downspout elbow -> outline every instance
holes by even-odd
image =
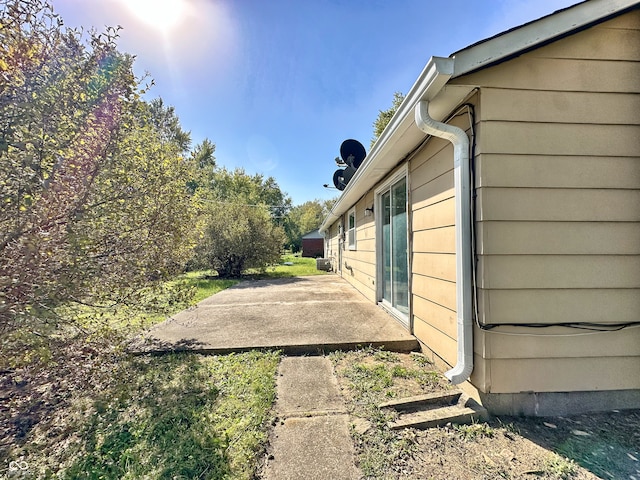
[[[469,153],[469,139],[465,131],[455,126],[436,121],[428,115],[429,103],[421,100],[415,107],[415,122],[419,129],[430,135],[445,139],[454,145],[454,154],[455,221],[456,253],[456,298],[457,320],[457,364],[450,370],[445,372],[445,376],[454,384],[460,384],[468,379],[474,369],[473,352],[472,291],[471,220],[471,197]]]

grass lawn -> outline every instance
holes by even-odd
[[[0,442],[0,474],[7,474],[6,467],[13,461],[25,461],[31,478],[83,478],[126,479],[153,478],[252,479],[266,441],[266,431],[275,394],[275,374],[280,354],[258,352],[221,356],[202,356],[188,353],[138,357],[110,352],[106,354],[93,346],[68,345],[62,346],[59,357],[64,363],[56,373],[52,368],[38,376],[31,376],[26,369],[16,370],[12,376],[14,381],[3,389],[12,394],[7,406],[15,415],[3,420],[4,440]]]
[[[216,479],[227,478],[250,479],[254,473],[255,459],[261,452],[266,439],[264,430],[274,398],[274,376],[278,361],[278,354],[253,352],[248,354],[204,357],[193,354],[178,354],[155,357],[128,358],[115,365],[118,375],[105,383],[97,395],[78,395],[68,412],[74,420],[68,423],[74,433],[65,439],[67,446],[54,464],[64,463],[63,478],[207,478]],[[31,453],[46,451],[48,439],[42,436],[43,446],[33,443]],[[45,464],[45,473],[58,473]]]
[[[257,352],[220,356],[206,356],[184,353],[161,356],[130,356],[122,347],[127,336],[238,282],[216,278],[209,272],[191,272],[167,284],[161,292],[144,292],[144,308],[121,307],[96,311],[85,307],[64,313],[77,315],[92,334],[73,337],[62,335],[25,335],[10,347],[4,340],[0,345],[0,389],[2,400],[0,411],[0,479],[11,474],[10,467],[27,466],[23,472],[31,478],[82,478],[253,479],[266,442],[271,409],[275,396],[275,373],[279,360],[278,352]],[[285,256],[282,264],[265,270],[246,272],[252,278],[276,278],[318,274],[314,259]],[[190,289],[194,295],[183,295]]]
[[[296,255],[283,255],[281,264],[268,267],[263,271],[251,269],[246,272],[250,276],[260,278],[264,276],[266,278],[280,278],[315,275],[322,275],[328,273],[321,270],[317,270],[316,265],[316,260],[312,258],[307,258]]]
[[[178,280],[195,289],[195,292],[191,302],[195,304],[221,291],[237,284],[241,280],[233,279],[223,279],[215,277],[210,271],[193,271],[185,274]]]

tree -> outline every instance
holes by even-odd
[[[47,0],[0,0],[0,269],[0,328],[10,328],[47,315],[63,302],[124,302],[134,290],[172,271],[185,260],[190,246],[191,201],[185,184],[192,175],[190,163],[183,159],[190,135],[182,130],[172,109],[159,102],[142,102],[137,80],[132,72],[132,58],[117,51],[117,29],[107,29],[104,34],[90,33],[88,43],[83,43],[79,32],[65,28]]]
[[[197,185],[194,191],[194,196],[200,204],[199,222],[203,232],[189,267],[197,267],[215,269],[220,277],[239,277],[246,268],[261,268],[279,261],[285,239],[284,233],[281,225],[291,205],[291,200],[280,188],[273,177],[265,177],[260,174],[249,175],[241,168],[233,170],[217,168],[212,160],[212,152],[211,145],[202,145],[192,156],[196,171]]]
[[[320,227],[324,219],[329,213],[336,199],[322,201],[324,200],[315,199],[293,207],[290,211],[284,226],[287,238],[287,247],[296,252],[300,251],[302,244],[302,236]]]
[[[84,290],[96,299],[114,301],[124,299],[134,289],[156,279],[168,278],[181,269],[190,256],[196,240],[192,225],[196,210],[187,188],[188,179],[192,177],[192,166],[183,156],[183,144],[166,138],[168,134],[154,120],[157,110],[141,101],[122,118],[128,127],[120,136],[108,161],[97,177],[90,194],[77,219],[69,228],[74,247],[78,248],[76,254],[84,272],[91,271],[93,279],[99,279],[101,283],[99,290],[87,286]]]
[[[291,208],[291,199],[282,191],[274,178],[270,177],[265,178],[262,174],[248,175],[243,168],[238,168],[232,171],[223,167],[214,171],[211,189],[211,200],[216,201],[242,203],[248,205],[263,205],[268,209],[274,222],[280,226]]]
[[[400,92],[394,92],[394,94],[391,107],[386,110],[380,110],[378,116],[373,124],[374,131],[370,146],[372,147],[380,136],[406,97]]]
[[[194,148],[190,155],[190,160],[193,167],[193,177],[188,182],[187,186],[190,193],[193,194],[198,190],[203,191],[212,189],[213,185],[216,168],[216,160],[214,155],[215,151],[215,144],[206,138]]]
[[[216,270],[219,276],[224,278],[239,277],[246,268],[262,268],[269,264],[279,263],[284,237],[282,228],[274,224],[268,210],[264,207],[259,207],[236,203],[216,203],[209,206],[205,214],[205,229],[203,237],[196,250],[196,256],[201,266]]]

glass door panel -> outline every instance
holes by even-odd
[[[382,260],[380,273],[381,277],[381,302],[404,315],[408,315],[409,311],[408,274],[408,245],[407,204],[406,179],[404,178],[380,194],[380,208],[382,215],[379,233],[381,237],[380,243]],[[405,322],[408,328],[408,317]]]
[[[391,224],[391,196],[389,191],[383,194],[381,199],[383,216],[382,221],[382,263],[383,267],[382,274],[382,298],[391,303],[392,293],[392,278],[391,274],[392,264],[392,259]]]
[[[392,187],[391,191],[392,217],[392,233],[393,237],[392,242],[394,265],[392,274],[393,288],[393,297],[392,306],[403,313],[408,315],[408,276],[407,241],[406,180],[404,179]]]

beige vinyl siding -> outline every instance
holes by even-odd
[[[329,239],[327,251],[325,252],[326,258],[330,259],[333,270],[336,271],[338,270],[338,249],[339,243],[338,230],[339,222],[334,222],[328,229],[326,233],[327,238]]]
[[[453,170],[453,149],[450,143],[439,138],[431,137],[425,146],[410,162],[410,188],[412,239],[413,250],[412,261],[412,303],[414,335],[432,352],[449,365],[456,364],[457,347],[456,278],[455,225],[455,197]],[[454,119],[451,123],[464,129],[469,129],[469,119],[466,114]]]
[[[543,255],[640,255],[640,222],[580,221],[569,222],[565,221],[552,222],[536,221],[485,221],[480,223],[477,233],[480,249],[479,253],[483,255],[528,255],[532,254]]]
[[[589,92],[612,93],[637,93],[637,79],[640,75],[640,67],[635,60],[628,60],[616,61],[612,60],[592,61],[585,59],[559,59],[539,57],[534,51],[513,60],[513,71],[507,77],[497,70],[507,64],[503,64],[450,82],[464,84],[467,78],[473,77],[473,84],[479,84],[483,86],[499,86],[504,89],[543,90],[562,92]],[[589,34],[590,30],[574,36]],[[564,40],[572,41],[573,36]]]
[[[547,323],[572,322],[615,323],[640,321],[640,82],[640,11],[636,10],[491,68],[457,79],[455,83],[481,85],[477,150],[477,227],[479,306],[481,323]],[[476,359],[481,363],[473,377],[489,392],[622,390],[640,388],[640,327],[613,333],[596,333],[556,327],[545,329],[502,327],[488,333],[476,335]],[[503,335],[497,332],[507,332],[524,336]]]
[[[578,156],[554,156],[499,154],[484,154],[479,165],[476,187],[537,188],[543,186],[549,189],[555,188],[588,189],[635,189],[640,181],[637,157],[615,157],[584,155]]]
[[[588,358],[574,358],[568,357],[541,359],[537,359],[534,368],[531,361],[527,359],[496,359],[491,362],[491,393],[511,393],[527,391],[567,392],[584,391],[627,390],[640,388],[640,375],[631,374],[640,371],[640,356],[617,356],[607,358],[605,362],[602,357]],[[544,384],[544,391],[538,388]],[[581,374],[584,370],[589,374]]]
[[[455,225],[455,201],[452,195],[452,197],[419,210],[415,208],[412,223],[414,232],[418,232],[445,227],[450,227]]]
[[[567,342],[564,336],[553,336],[553,334],[567,334],[566,330],[559,327],[550,327],[545,333],[538,336],[511,336],[509,342],[500,341],[500,335],[489,336],[487,343],[487,349],[491,351],[492,359],[527,358],[555,358],[558,350],[564,350],[566,357],[583,358],[601,358],[603,349],[608,351],[622,349],[626,352],[628,357],[640,356],[640,330],[616,331],[603,334],[584,335],[580,342]],[[502,332],[516,331],[518,329],[505,327]]]
[[[347,248],[343,251],[343,263],[342,276],[371,301],[376,302],[376,287],[375,283],[376,273],[376,251],[375,228],[374,216],[365,216],[365,209],[371,207],[374,202],[374,198],[373,193],[369,193],[355,205],[356,219],[356,247],[353,251]],[[347,220],[347,214],[345,214],[345,223]]]
[[[456,364],[457,348],[457,343],[455,339],[448,335],[439,328],[435,327],[429,322],[422,321],[416,317],[414,325],[414,334],[420,341],[424,342],[427,348],[450,366]]]
[[[479,221],[532,221],[601,222],[640,222],[640,191],[627,189],[586,189],[560,188],[552,189],[544,187],[538,188],[516,188],[484,187],[477,190],[480,198]]]

